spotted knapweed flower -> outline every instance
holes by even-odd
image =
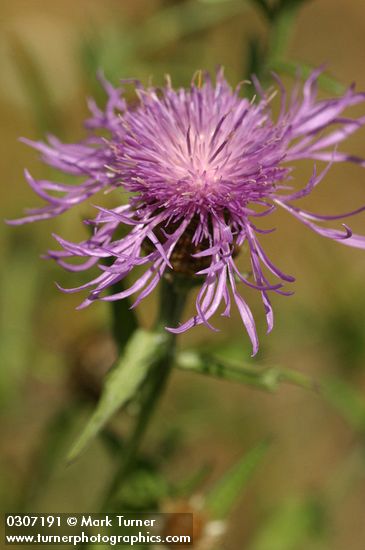
[[[59,264],[73,271],[85,269],[97,264],[102,273],[90,282],[67,292],[89,289],[89,295],[80,308],[98,299],[108,301],[119,300],[138,292],[135,306],[156,287],[163,276],[174,273],[195,278],[200,285],[196,300],[196,315],[177,327],[168,327],[171,332],[179,333],[201,323],[213,329],[210,319],[223,303],[223,316],[229,316],[232,302],[236,305],[253,345],[253,354],[257,352],[258,340],[253,317],[243,293],[244,287],[251,287],[261,293],[269,332],[273,326],[273,313],[269,293],[289,294],[282,289],[284,282],[291,282],[295,279],[278,269],[263,249],[258,235],[268,232],[258,227],[259,220],[280,206],[318,234],[353,247],[365,248],[365,237],[353,234],[347,224],[339,229],[330,229],[321,223],[347,217],[362,211],[365,207],[338,216],[314,214],[298,207],[296,201],[308,195],[323,179],[332,163],[350,161],[364,166],[364,160],[339,151],[337,145],[364,124],[365,116],[353,120],[341,114],[347,107],[365,102],[365,93],[357,93],[352,86],[340,97],[324,100],[317,99],[317,81],[321,71],[315,70],[301,88],[298,82],[289,98],[278,78],[277,83],[281,93],[281,109],[275,120],[271,112],[272,92],[265,93],[253,78],[260,99],[251,101],[240,95],[240,85],[233,91],[219,69],[214,82],[207,74],[198,73],[188,89],[173,89],[169,77],[162,88],[144,87],[138,82],[133,82],[138,101],[129,106],[123,98],[123,88],[115,89],[103,79],[108,98],[105,113],[90,101],[92,117],[86,124],[90,136],[82,143],[65,145],[51,137],[48,144],[26,141],[40,152],[45,162],[67,173],[86,178],[81,184],[70,186],[33,178],[26,172],[27,181],[48,204],[43,208],[31,210],[19,223],[46,218],[59,214],[103,189],[115,189],[117,205],[114,209],[100,208],[95,220],[86,222],[93,225],[93,235],[77,245],[56,236],[63,250],[48,252]],[[300,158],[327,162],[320,174],[315,167],[308,182],[299,189],[293,188],[292,163]],[[131,273],[137,265],[145,268],[127,290],[112,294],[109,288]],[[250,260],[251,276],[240,272],[235,260],[245,242]],[[83,258],[83,263],[77,265],[67,260],[76,257]],[[120,190],[126,191],[128,200],[121,204]],[[109,131],[109,138],[101,137],[100,129]],[[130,230],[120,237],[120,225]],[[275,284],[269,281],[269,272],[277,278]]]

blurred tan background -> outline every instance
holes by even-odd
[[[22,177],[26,166],[35,177],[48,173],[33,151],[17,141],[20,135],[39,140],[46,132],[54,132],[67,142],[82,138],[87,96],[95,95],[102,101],[95,79],[95,67],[102,66],[111,78],[140,77],[145,83],[151,74],[158,83],[168,71],[176,84],[188,84],[194,69],[224,65],[232,85],[245,77],[248,39],[258,36],[265,44],[266,26],[262,16],[242,1],[94,0],[1,0],[0,31],[1,204],[4,218],[19,217],[24,207],[39,204]],[[148,436],[147,447],[169,432],[179,434],[180,446],[168,468],[168,476],[178,479],[203,464],[212,464],[212,479],[216,478],[242,453],[268,434],[273,438],[271,449],[231,518],[225,549],[277,550],[294,549],[362,550],[365,546],[364,420],[360,422],[358,412],[346,414],[353,400],[345,390],[327,401],[312,393],[285,385],[272,395],[238,385],[178,372],[174,375]],[[4,511],[16,509],[21,495],[31,493],[27,505],[31,511],[96,510],[99,496],[109,473],[111,462],[101,442],[96,442],[72,467],[64,468],[61,451],[53,469],[33,494],[31,486],[44,431],[60,407],[72,412],[78,385],[91,385],[74,374],[75,365],[87,363],[96,369],[112,354],[103,336],[108,330],[109,312],[103,303],[77,313],[74,308],[82,298],[78,295],[65,296],[54,287],[54,280],[69,287],[78,284],[78,276],[62,272],[57,266],[39,259],[41,252],[53,246],[52,231],[74,240],[81,238],[80,217],[93,211],[86,205],[58,219],[20,228],[1,227],[2,273],[2,314],[0,390],[2,425],[2,440],[0,497]],[[262,237],[262,244],[279,267],[297,277],[293,298],[275,297],[276,326],[270,336],[266,336],[262,308],[254,293],[247,295],[259,324],[261,351],[255,362],[300,370],[320,381],[333,376],[365,402],[365,254],[321,238],[282,213],[275,215],[276,233]],[[315,66],[326,62],[329,72],[346,86],[355,80],[359,89],[365,89],[365,3],[361,0],[311,0],[300,10],[287,58]],[[334,213],[350,210],[365,202],[365,172],[355,166],[333,167],[319,190],[304,204],[319,213]],[[181,337],[180,345],[196,345],[247,362],[250,348],[238,316],[218,321],[219,335],[200,328]],[[303,535],[286,546],[271,539],[270,547],[260,539],[268,529],[285,534],[294,524]],[[91,404],[76,412],[69,433],[62,445],[65,450],[86,419]],[[365,131],[348,140],[342,148],[364,157]],[[138,308],[143,324],[151,324],[155,309],[154,297]],[[349,224],[355,231],[365,233],[365,218],[361,214]],[[309,166],[296,170],[298,181],[307,181]],[[95,354],[85,350],[101,335]],[[123,421],[115,428],[123,431]]]

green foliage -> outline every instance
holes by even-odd
[[[124,353],[112,370],[107,376],[102,395],[96,409],[85,428],[73,446],[68,456],[68,461],[73,461],[84,449],[106,424],[115,413],[133,397],[145,378],[151,366],[158,361],[164,349],[166,341],[161,334],[138,329],[133,335],[127,345]]]
[[[272,16],[272,7],[267,0],[251,0],[253,4],[257,6],[262,12],[267,19],[270,20]]]
[[[212,518],[217,519],[225,519],[228,515],[250,480],[258,465],[264,457],[268,449],[269,444],[268,441],[263,441],[243,456],[217,483],[206,496],[206,508]]]
[[[116,509],[133,511],[154,510],[158,510],[158,506],[161,500],[167,496],[169,492],[168,484],[163,474],[156,469],[153,464],[145,460],[136,459],[133,469],[129,475],[128,482],[124,484],[120,491],[117,491],[114,498]]]
[[[158,11],[147,19],[141,20],[138,26],[132,27],[128,26],[122,21],[117,25],[112,25],[88,36],[81,43],[81,58],[87,74],[95,75],[98,69],[102,67],[108,77],[116,83],[121,76],[121,66],[124,74],[139,76],[140,72],[146,72],[147,66],[149,71],[157,61],[154,57],[160,52],[188,36],[204,32],[215,27],[220,23],[239,15],[249,7],[249,2],[242,0],[227,0],[223,2],[210,2],[205,6],[195,0],[188,0],[184,2],[170,5]]]
[[[304,63],[287,60],[286,53],[295,25],[295,18],[299,9],[310,0],[278,0],[274,3],[267,0],[251,0],[259,8],[266,18],[268,26],[268,40],[265,49],[261,45],[261,41],[259,37],[251,38],[249,45],[248,58],[248,76],[253,73],[260,77],[263,83],[267,84],[270,78],[270,72],[274,71],[280,74],[286,74],[296,78],[299,74],[302,78],[307,78],[315,68]],[[324,73],[318,79],[320,88],[328,92],[336,94],[344,93],[345,87],[331,75]]]
[[[276,367],[262,367],[246,365],[231,361],[227,361],[218,357],[203,353],[199,353],[194,351],[185,351],[178,354],[176,360],[176,366],[181,369],[207,375],[213,376],[224,380],[246,384],[264,390],[272,392],[278,389],[279,385],[284,382],[299,386],[304,388],[313,390],[317,389],[316,382],[300,372],[289,369],[284,369]]]
[[[208,477],[212,470],[212,465],[208,464],[204,464],[201,468],[194,472],[190,476],[174,486],[172,492],[172,496],[183,497],[188,498],[197,491],[199,487]]]
[[[253,4],[257,6],[262,12],[268,20],[270,22],[272,22],[284,12],[296,10],[303,4],[310,0],[272,0],[274,1],[266,0],[251,0]]]
[[[135,312],[131,307],[130,301],[127,298],[122,300],[118,300],[111,302],[112,324],[112,329],[115,341],[120,354],[124,349],[132,335],[138,327],[138,321]],[[112,293],[117,293],[124,290],[123,282],[119,282],[112,286]]]
[[[325,518],[322,506],[316,499],[311,498],[299,499],[289,500],[280,505],[267,521],[259,530],[252,543],[248,546],[248,550],[305,550],[309,548],[313,549],[317,548],[314,541],[319,538],[324,534]]]
[[[251,37],[248,43],[247,65],[246,70],[246,76],[248,81],[254,75],[259,75],[264,63],[264,48],[262,44],[262,40],[258,37]]]
[[[359,373],[364,367],[365,345],[365,326],[363,318],[364,306],[364,300],[355,293],[351,296],[343,304],[338,298],[335,303],[331,303],[328,311],[325,311],[319,320],[319,327],[333,357],[333,360],[345,377],[353,376]]]
[[[143,50],[152,53],[185,36],[193,33],[202,32],[217,25],[222,21],[240,14],[243,10],[247,8],[247,3],[243,0],[232,0],[219,4],[213,4],[204,8],[195,0],[188,0],[180,4],[172,5],[162,10],[145,22],[135,34],[135,39],[138,44],[139,50]]]

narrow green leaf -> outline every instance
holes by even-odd
[[[178,354],[176,360],[176,366],[181,369],[198,373],[212,376],[229,381],[247,384],[266,391],[274,391],[279,387],[280,383],[289,383],[306,389],[317,390],[316,382],[300,372],[288,369],[281,369],[274,366],[262,368],[255,365],[252,367],[244,365],[231,361],[228,362],[222,359],[205,354],[200,354],[193,351],[186,351]]]
[[[263,458],[268,448],[269,444],[266,439],[252,449],[230,469],[209,493],[206,498],[206,507],[208,511],[214,519],[222,519],[226,518],[252,476],[256,468]]]
[[[315,68],[312,66],[298,62],[280,60],[276,60],[270,65],[269,69],[279,73],[283,73],[295,78],[298,73],[298,69],[303,78],[308,78]],[[345,86],[327,73],[322,73],[318,79],[318,83],[321,89],[330,93],[341,94],[346,90]]]
[[[97,406],[95,411],[81,434],[72,448],[67,458],[69,462],[77,458],[94,437],[96,436],[109,420],[117,411],[121,407],[133,397],[145,378],[149,369],[160,357],[166,343],[166,338],[161,334],[138,329],[135,332],[125,348],[125,352],[109,374],[107,376],[102,395]]]
[[[197,491],[210,474],[212,470],[212,464],[207,463],[202,466],[196,471],[191,474],[189,478],[185,479],[179,483],[173,488],[172,493],[172,497],[188,498]]]
[[[364,395],[341,379],[332,377],[323,381],[322,386],[322,393],[329,403],[333,405],[354,430],[365,433],[365,397]]]
[[[320,503],[312,498],[307,498],[303,499],[292,499],[288,500],[278,507],[259,530],[252,543],[248,545],[248,550],[295,550],[307,548],[314,548],[314,540],[319,539],[324,532],[324,516],[323,509]]]

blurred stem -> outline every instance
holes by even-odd
[[[116,300],[111,302],[112,327],[112,331],[115,342],[118,347],[119,353],[121,353],[129,339],[138,327],[138,321],[134,311],[130,307],[130,302],[128,298],[121,300]],[[122,281],[112,286],[112,293],[117,293],[125,290]]]
[[[255,48],[250,51],[248,66],[250,70],[255,69],[254,72],[265,86],[270,78],[270,71],[284,58],[292,33],[294,26],[294,21],[300,6],[304,0],[279,0],[272,6],[265,0],[254,0],[254,2],[261,10],[265,17],[269,27],[268,42],[263,56],[260,52],[260,39],[254,39],[253,41]]]
[[[224,361],[217,357],[189,351],[178,353],[176,361],[176,366],[180,369],[216,377],[224,380],[241,383],[271,392],[275,391],[281,383],[288,383],[302,388],[317,391],[321,390],[319,386],[315,381],[303,374],[297,371],[275,367],[260,368],[256,367],[247,367],[229,362]]]
[[[165,331],[165,327],[177,325],[183,310],[188,292],[188,288],[179,287],[176,282],[163,279],[161,283],[160,298],[160,308],[155,330],[162,333],[167,340],[163,357],[152,366],[142,391],[140,410],[132,433],[126,445],[122,462],[117,470],[107,491],[102,506],[103,511],[109,510],[114,498],[123,486],[132,468],[142,439],[151,419],[159,399],[166,385],[173,363],[175,353],[176,335]]]
[[[270,28],[266,62],[266,69],[270,70],[275,62],[283,58],[289,44],[294,26],[294,21],[298,11],[300,2],[282,2],[277,9],[273,11],[270,20]]]
[[[253,3],[257,5],[263,13],[265,17],[267,17],[269,20],[272,16],[272,8],[267,4],[266,0],[253,0]]]

